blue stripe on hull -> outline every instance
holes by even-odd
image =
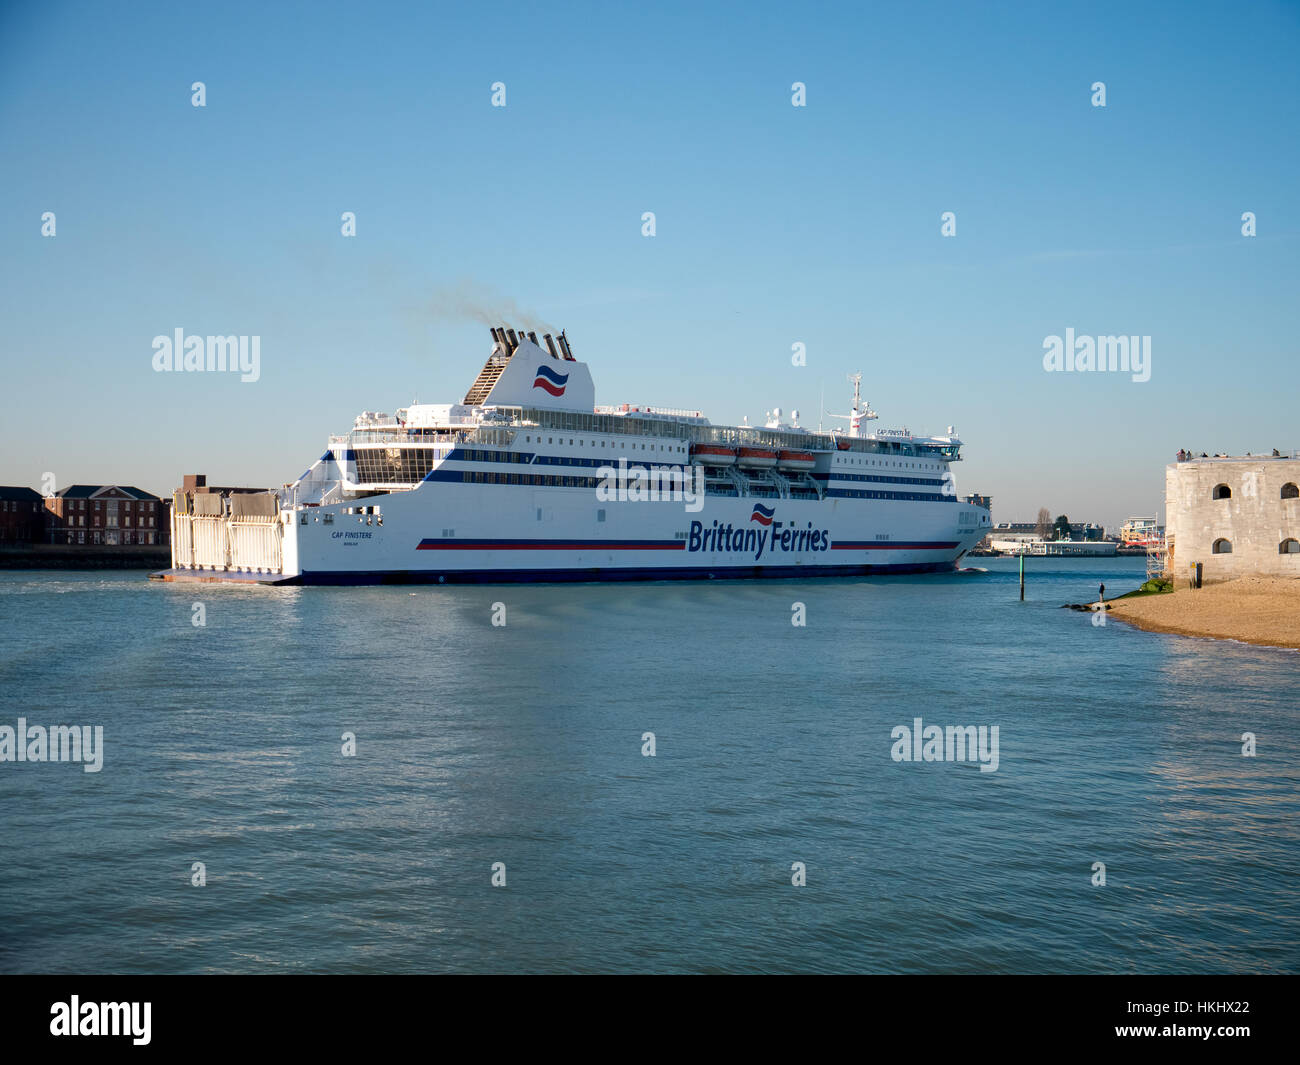
[[[743,579],[807,579],[950,572],[957,568],[956,561],[908,564],[904,563],[866,565],[787,566],[653,567],[569,569],[506,569],[430,571],[308,571],[283,583],[308,585],[349,585],[453,583],[600,583],[619,581],[734,580]]]

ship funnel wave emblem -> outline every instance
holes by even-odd
[[[540,388],[553,396],[560,396],[564,394],[569,374],[562,374],[544,365],[538,367],[532,388]]]
[[[761,504],[755,504],[750,520],[752,522],[757,522],[765,527],[770,526],[776,509],[766,507]]]

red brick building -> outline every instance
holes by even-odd
[[[108,485],[104,486],[72,485],[45,499],[46,542],[53,544],[76,544],[110,546],[133,545],[162,546],[169,544],[169,520],[167,505],[158,497],[131,486]]]
[[[45,513],[43,498],[30,487],[0,486],[0,544],[19,545],[39,543],[44,541]]]

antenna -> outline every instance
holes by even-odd
[[[861,373],[847,375],[847,379],[854,385],[854,399],[851,414],[845,415],[832,413],[828,416],[847,420],[850,422],[848,435],[852,437],[858,437],[862,421],[876,420],[879,416],[862,402],[860,393]]]

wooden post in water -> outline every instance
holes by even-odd
[[[1020,601],[1024,602],[1025,594],[1024,554],[1022,551],[1019,556],[1019,579]]]

